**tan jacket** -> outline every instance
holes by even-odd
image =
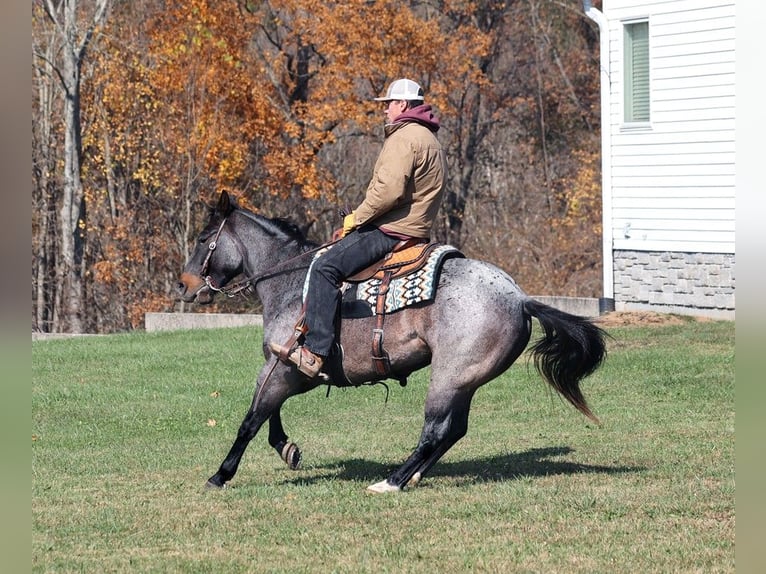
[[[369,223],[386,231],[421,238],[429,237],[443,197],[447,173],[446,156],[435,134],[439,127],[438,120],[434,121],[429,129],[427,120],[421,123],[405,119],[386,126],[386,137],[363,201],[355,211],[355,222],[358,227]],[[430,106],[420,106],[411,111],[430,112]]]

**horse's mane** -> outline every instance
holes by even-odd
[[[268,233],[274,236],[283,236],[290,241],[294,241],[303,248],[306,249],[316,246],[313,242],[309,241],[299,227],[294,223],[286,219],[277,217],[273,218],[269,218],[253,212],[245,208],[237,206],[236,210],[257,223]]]
[[[245,207],[238,205],[235,197],[230,199],[232,210],[243,215],[258,225],[270,235],[284,239],[289,242],[294,241],[305,251],[318,246],[315,242],[308,240],[298,225],[284,218],[277,217],[271,218],[256,213]],[[207,205],[210,219],[212,219],[218,211],[218,207],[211,205]]]
[[[280,232],[301,243],[305,243],[307,240],[305,236],[298,226],[298,225],[286,219],[277,217],[278,218],[269,218],[263,217],[262,223],[263,223],[268,227],[272,227],[275,232]],[[273,229],[269,229],[270,232]]]

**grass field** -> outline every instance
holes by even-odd
[[[533,369],[522,362],[479,391],[473,404],[468,433],[415,489],[396,494],[369,495],[365,486],[382,479],[408,456],[420,434],[427,370],[411,377],[406,389],[392,382],[387,403],[383,387],[319,390],[290,400],[282,410],[286,430],[303,451],[303,468],[291,472],[268,446],[265,431],[254,439],[229,490],[209,491],[202,487],[226,454],[251,399],[255,375],[261,364],[261,332],[252,328],[148,334],[144,333],[34,342],[32,350],[32,569],[36,572],[441,572],[617,572],[734,572],[735,519],[734,432],[734,323],[684,321],[680,325],[612,328],[608,361],[582,388],[603,425],[598,428],[551,393]]]

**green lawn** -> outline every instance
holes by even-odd
[[[365,486],[382,479],[408,456],[420,434],[428,371],[412,376],[406,389],[392,381],[387,403],[383,387],[319,390],[290,400],[282,410],[286,430],[303,451],[303,468],[291,472],[267,444],[265,431],[254,439],[229,490],[211,491],[202,487],[226,454],[251,399],[255,376],[262,363],[260,330],[252,328],[150,334],[142,333],[33,342],[32,356],[32,547],[34,572],[455,572],[734,572],[734,323],[686,321],[682,325],[610,328],[609,356],[603,368],[584,383],[584,392],[603,425],[598,428],[550,392],[531,366],[521,362],[477,393],[467,435],[439,462],[417,488],[396,494],[369,495]]]

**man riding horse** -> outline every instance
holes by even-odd
[[[272,351],[284,361],[297,365],[298,370],[310,378],[316,377],[332,350],[335,338],[335,322],[341,297],[340,286],[344,280],[379,260],[403,242],[421,241],[427,242],[444,193],[447,169],[445,153],[436,136],[440,124],[430,105],[424,104],[423,89],[411,79],[398,79],[390,84],[385,95],[374,99],[385,103],[385,139],[362,203],[344,218],[341,239],[319,257],[311,266],[306,294],[304,324],[307,329],[304,343],[295,347],[269,342]]]

